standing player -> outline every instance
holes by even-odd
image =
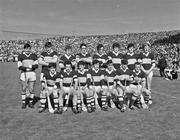
[[[80,61],[84,61],[85,63],[85,68],[87,71],[89,67],[92,62],[92,60],[91,56],[87,51],[87,45],[83,43],[80,45],[81,53],[79,53],[75,56],[78,56],[76,57],[80,59],[77,59],[78,63]]]
[[[128,62],[128,68],[131,70],[135,69],[134,68],[134,64],[138,61],[139,55],[135,53],[134,52],[134,45],[135,44],[131,43],[130,44],[129,43],[127,47],[128,51],[124,56],[124,60],[125,58]]]
[[[97,52],[95,55],[94,53],[93,60],[98,60],[100,64],[100,68],[104,68],[105,66],[106,60],[107,62],[108,57],[105,53],[104,50],[104,46],[102,44],[98,44],[97,47]]]
[[[60,87],[60,72],[59,74],[56,70],[56,63],[49,63],[49,64],[48,68],[49,67],[48,71],[45,72],[43,76],[43,80],[42,83],[44,90],[43,89],[41,96],[42,94],[43,98],[46,98],[48,96],[53,95],[54,107],[54,113],[57,114],[59,113],[58,106],[59,106],[58,103],[58,91]],[[41,100],[41,105],[39,109],[39,113],[43,112],[45,110],[45,106],[46,100]]]
[[[74,70],[76,66],[76,60],[75,62],[76,59],[74,55],[72,55],[72,47],[69,45],[68,44],[65,48],[65,54],[60,57],[59,65],[61,70],[65,69],[64,68],[64,64],[68,61],[70,61],[73,67]]]
[[[36,79],[36,75],[35,71],[38,67],[37,55],[33,53],[32,54],[31,47],[29,44],[25,44],[24,46],[24,50],[18,57],[18,68],[21,72],[20,78],[22,87],[22,91],[21,95],[22,101],[22,109],[25,109],[26,107],[26,100],[27,94],[30,94],[30,99],[29,104],[28,104],[30,108],[34,108],[33,102],[34,98],[34,86]]]
[[[140,54],[140,59],[142,63],[142,67],[141,67],[143,72],[146,74],[146,80],[147,88],[150,92],[151,90],[151,86],[153,75],[153,70],[155,67],[155,60],[154,55],[151,51],[150,53],[150,45],[149,43],[145,43],[147,44],[143,45],[143,50],[144,52]],[[152,98],[150,94],[149,99],[149,104],[152,104]]]
[[[113,51],[110,51],[108,54],[108,59],[112,60],[114,68],[117,69],[120,67],[121,63],[121,59],[123,58],[123,54],[121,53],[119,49],[120,49],[120,47],[119,43],[115,43],[112,45]]]
[[[52,46],[51,42],[46,42],[45,45],[45,49],[41,54],[39,60],[38,60],[40,65],[42,65],[41,73],[40,78],[41,83],[42,81],[42,91],[41,90],[40,97],[40,110],[43,108],[41,107],[45,105],[42,105],[46,103],[46,98],[45,94],[43,94],[44,91],[43,90],[45,90],[44,88],[43,79],[44,73],[49,72],[49,63],[56,63],[58,59],[57,52],[56,52],[52,50]]]
[[[91,101],[92,111],[94,111],[99,108],[98,97],[101,96],[102,108],[103,111],[108,111],[107,102],[107,98],[106,100],[107,96],[105,91],[104,93],[104,89],[103,87],[105,86],[104,77],[104,71],[98,67],[100,67],[99,61],[97,60],[93,60],[93,68],[88,71],[88,76],[87,74],[88,81],[92,81],[87,83],[91,90],[89,91],[94,93],[90,94],[94,96],[91,96]]]
[[[65,64],[65,68],[61,73],[61,79],[60,86],[61,88],[59,98],[59,110],[61,114],[63,111],[67,111],[69,99],[70,96],[72,96],[73,106],[73,111],[76,115],[78,113],[77,108],[77,94],[78,84],[77,80],[78,81],[77,77],[76,73],[77,74],[73,69],[72,71],[72,65],[70,61],[66,61]],[[66,103],[64,109],[63,106],[63,100],[65,95],[66,99]]]

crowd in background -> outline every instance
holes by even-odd
[[[141,49],[142,44],[148,41],[149,41],[151,45],[151,49],[154,53],[157,61],[159,60],[160,55],[163,55],[166,59],[168,68],[172,67],[172,62],[176,61],[179,62],[180,48],[180,44],[176,43],[168,43],[164,44],[156,43],[158,44],[153,44],[156,40],[160,39],[165,38],[174,34],[175,34],[179,33],[175,31],[164,32],[159,32],[137,33],[133,33],[118,35],[103,35],[81,36],[62,36],[47,38],[42,39],[26,40],[1,40],[0,43],[0,61],[5,62],[12,62],[17,61],[17,57],[19,53],[20,54],[23,49],[23,45],[28,42],[31,44],[33,51],[37,53],[37,55],[40,54],[43,49],[45,42],[49,41],[53,44],[54,50],[58,52],[59,56],[64,53],[64,48],[67,44],[71,45],[73,49],[73,53],[77,53],[79,51],[79,47],[81,43],[86,43],[88,47],[90,54],[93,54],[96,50],[95,51],[96,45],[100,43],[104,45],[105,51],[109,51],[110,50],[113,43],[116,42],[120,43],[122,50],[126,48],[128,43],[134,43],[136,52],[138,53],[142,50]]]

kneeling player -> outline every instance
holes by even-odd
[[[30,108],[34,108],[33,102],[34,96],[34,85],[36,80],[36,76],[35,69],[37,69],[38,68],[37,55],[31,52],[31,46],[29,44],[25,44],[24,46],[24,50],[18,57],[18,68],[21,72],[20,78],[22,87],[22,95],[21,93],[22,101],[22,109],[25,109],[26,107],[26,97],[28,96],[30,97],[29,106]]]
[[[48,96],[53,95],[54,107],[54,113],[57,114],[59,113],[58,104],[58,91],[60,87],[60,73],[56,72],[56,63],[49,63],[49,71],[46,71],[43,76],[43,80],[42,83],[43,89],[44,89],[40,95],[41,95],[40,99],[41,97],[40,104],[39,113],[43,112],[45,109],[46,97],[49,98]],[[50,99],[48,102],[48,107],[50,110],[51,104]]]
[[[67,111],[68,107],[69,97],[72,96],[73,106],[73,111],[76,115],[78,113],[77,108],[77,90],[76,92],[77,86],[77,76],[75,71],[73,70],[72,69],[72,65],[70,61],[66,61],[65,64],[65,68],[61,73],[61,78],[60,87],[61,87],[59,99],[59,109],[61,114],[63,111]],[[66,99],[66,103],[64,109],[63,106],[63,100],[65,95]]]
[[[93,68],[88,71],[88,77],[87,75],[88,81],[92,81],[90,82],[88,82],[88,86],[90,87],[90,91],[92,96],[91,97],[91,103],[92,111],[94,111],[99,108],[98,97],[101,96],[102,108],[100,108],[104,111],[107,111],[108,110],[107,103],[107,98],[106,100],[107,96],[105,91],[104,93],[104,89],[103,87],[105,86],[104,79],[104,71],[99,68],[100,64],[98,60],[93,60]]]

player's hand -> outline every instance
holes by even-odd
[[[58,86],[54,85],[54,89],[57,89],[57,87]]]

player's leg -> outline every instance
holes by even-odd
[[[93,95],[93,91],[89,88],[87,88],[86,93],[86,98],[87,108],[87,112],[90,113],[92,112],[91,103],[91,98]]]
[[[151,87],[153,75],[153,71],[151,71],[147,77],[147,88],[150,92],[151,91]],[[149,103],[152,104],[152,97],[150,93],[149,98]]]
[[[45,109],[46,100],[48,99],[46,99],[47,95],[47,91],[45,89],[41,91],[40,96],[40,100],[39,109],[39,113],[43,112]]]
[[[72,95],[73,99],[72,97],[73,107],[72,109],[75,114],[77,114],[78,113],[77,108],[77,101],[78,95],[77,91],[73,88],[71,88],[70,91],[70,95]]]
[[[81,87],[78,87],[78,90],[76,91],[77,93],[77,107],[78,113],[81,113],[82,111],[82,98],[81,100],[82,97],[81,96],[82,92],[81,94],[82,90]]]
[[[33,105],[34,97],[35,93],[34,92],[35,81],[29,81],[29,89],[30,95],[29,106],[30,108],[34,108],[34,103]]]
[[[95,90],[95,86],[90,86],[90,91],[89,94],[90,94],[90,97],[89,97],[91,101],[91,109],[92,111],[95,111],[96,107],[95,103],[97,104],[99,102],[97,101],[97,95]],[[95,96],[96,96],[96,100],[95,100]],[[96,102],[95,102],[96,101]]]
[[[53,95],[54,107],[54,112],[55,114],[59,114],[59,100],[58,93],[58,89],[53,89],[52,93],[53,91]]]
[[[22,80],[21,81],[21,86],[22,92],[21,93],[22,107],[20,108],[25,109],[26,107],[26,82]]]
[[[117,89],[118,93],[118,97],[117,95],[118,99],[118,107],[122,113],[123,111],[124,113],[125,109],[124,96],[124,94],[123,96],[124,92],[122,88],[118,86]]]
[[[103,87],[102,87],[101,91],[99,92],[101,92],[101,96],[102,108],[100,108],[104,111],[108,111],[107,98],[108,91],[107,88]]]
[[[115,108],[116,107],[114,101],[115,97],[118,97],[118,93],[117,89],[116,89],[112,87],[111,89],[111,86],[109,91],[110,95],[110,102],[111,108]]]
[[[63,98],[65,94],[65,92],[62,88],[60,91],[59,89],[59,113],[62,114],[63,112],[63,100],[64,102]]]
[[[95,106],[95,110],[97,109],[101,109],[100,108],[98,100],[101,95],[102,91],[101,92],[101,87],[99,86],[94,86],[94,96]]]

